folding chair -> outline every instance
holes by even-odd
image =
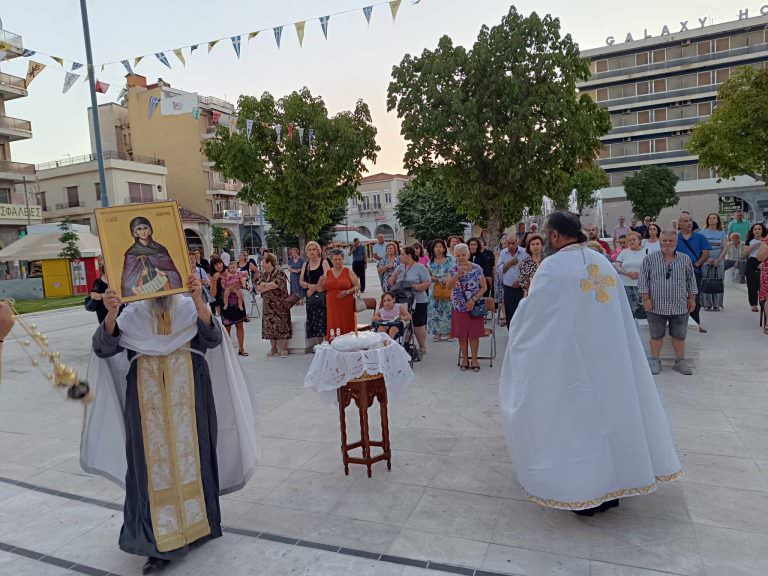
[[[261,315],[257,297],[258,296],[256,292],[250,292],[250,308],[248,312],[248,318],[259,318]],[[244,297],[244,301],[246,300]]]
[[[484,334],[480,339],[480,345],[482,345],[482,341],[485,337],[489,339],[489,352],[485,356],[478,354],[478,360],[482,360],[486,359],[490,361],[490,367],[493,367],[493,362],[496,357],[497,350],[495,330],[496,330],[498,311],[496,302],[494,297],[485,297],[484,299],[486,306],[487,314],[484,320]],[[459,349],[457,360],[457,365],[461,365],[461,352]]]

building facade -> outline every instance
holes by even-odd
[[[582,55],[590,59],[591,77],[579,85],[579,90],[586,93],[611,113],[612,129],[602,139],[603,144],[597,163],[607,171],[611,185],[600,191],[606,228],[612,228],[619,216],[631,217],[632,209],[624,194],[623,179],[647,165],[664,165],[672,169],[680,179],[677,188],[680,201],[677,207],[663,211],[659,220],[664,227],[684,208],[700,219],[708,212],[727,212],[739,203],[752,212],[752,218],[760,220],[768,216],[768,194],[764,184],[746,176],[720,182],[713,171],[699,165],[697,156],[687,150],[693,128],[710,117],[717,104],[718,87],[745,65],[763,69],[768,61],[768,15],[671,33],[665,28],[664,35],[633,40],[584,51]]]
[[[29,184],[35,180],[35,168],[32,164],[13,162],[11,152],[11,143],[32,138],[32,127],[29,121],[8,116],[6,103],[28,96],[25,79],[5,73],[0,69],[0,246],[6,246],[16,240],[25,233],[27,225],[42,222],[42,209],[29,194]],[[23,52],[22,36],[3,30],[0,23],[0,40],[6,60],[21,56]]]
[[[394,212],[399,192],[411,179],[408,175],[379,173],[363,178],[358,188],[359,197],[348,200],[347,207],[347,217],[344,226],[368,238],[374,238],[379,234],[383,234],[386,240],[392,240],[405,241],[405,232],[400,225]]]

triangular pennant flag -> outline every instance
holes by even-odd
[[[10,50],[10,44],[6,42],[0,41],[0,62],[4,60]]]
[[[103,82],[97,80],[95,83],[95,91],[99,93],[103,93],[106,94],[109,89],[110,85],[110,84]]]
[[[254,122],[255,121],[251,119],[247,119],[246,122],[246,131],[247,139],[250,139]]]
[[[123,88],[120,92],[117,98],[117,102],[121,102],[128,93],[128,89],[127,88]]]
[[[260,31],[256,31],[248,34],[248,40],[249,42],[258,35]]]
[[[24,49],[22,55],[22,57],[29,57],[33,56],[36,52],[28,49]]]
[[[192,111],[192,116],[195,120],[199,119],[200,115],[200,110],[198,107],[194,107]]]
[[[160,102],[160,98],[155,96],[150,96],[149,102],[148,117],[150,119],[154,112]]]
[[[305,129],[302,127],[298,127],[298,128],[300,143],[303,144],[303,140]]]
[[[328,25],[330,17],[331,16],[323,16],[319,18],[319,19],[325,39],[327,40],[328,30]]]
[[[67,93],[71,87],[72,87],[79,77],[79,75],[72,72],[66,72],[65,78],[62,91],[63,94]]]
[[[133,75],[133,71],[130,64],[128,60],[122,60],[121,62],[124,67],[128,75]]]
[[[313,128],[309,128],[308,133],[308,143],[311,147],[312,142],[313,143],[315,136],[315,131]]]
[[[83,67],[83,64],[77,62],[73,62],[72,64],[71,71],[74,71],[78,69]]]
[[[169,68],[172,68],[167,58],[163,52],[158,52],[160,53],[155,53],[156,58],[162,63]]]
[[[61,66],[63,67],[64,65],[64,59],[60,57],[54,56],[50,56],[51,59],[55,61]]]
[[[185,58],[184,56],[181,48],[177,48],[179,49],[174,49],[173,52],[182,64],[184,67],[185,65]]]
[[[38,76],[47,65],[34,61],[30,60],[28,63],[28,70],[26,76],[26,81],[25,83],[26,87],[29,87],[30,83]]]
[[[363,8],[363,11],[368,24],[370,24],[373,8],[373,6],[368,6]]]
[[[135,58],[134,59],[134,63],[133,67],[137,67],[144,57],[145,56],[140,56]]]
[[[389,3],[391,11],[393,22],[395,21],[401,2],[401,0],[391,0]]]
[[[289,125],[288,123],[288,132],[289,140],[292,144],[293,140],[293,134],[294,126],[291,122]]]
[[[90,71],[92,69],[89,69],[89,71],[85,74],[84,75],[84,81],[82,82],[86,83],[89,82],[91,73]]]
[[[303,47],[303,43],[305,28],[305,21],[300,21],[302,22],[297,22],[295,23],[295,27],[298,38],[301,47],[302,45]]]
[[[105,70],[105,66],[107,65],[103,64],[101,66],[101,71],[103,72]]]
[[[211,51],[219,41],[220,40],[216,40],[208,42],[208,53],[212,52]]]
[[[274,129],[276,134],[276,138],[278,142],[282,139],[281,138],[282,126],[278,124],[274,126]]]
[[[241,41],[241,37],[242,36],[239,35],[231,37],[232,44],[235,51],[238,59],[240,59]]]
[[[197,44],[190,46],[190,54],[199,48],[199,45]]]
[[[273,28],[273,30],[275,38],[277,45],[278,48],[280,48],[281,38],[283,27],[284,26],[280,26]]]

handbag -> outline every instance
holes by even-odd
[[[290,294],[281,301],[282,309],[289,310],[300,301],[301,297],[296,294]]]
[[[359,313],[360,312],[365,312],[368,308],[365,300],[360,292],[355,292],[354,298],[355,300],[355,311]]]
[[[481,300],[476,301],[474,307],[469,311],[469,315],[474,318],[482,317],[483,319],[487,315],[487,311],[486,304],[484,299],[479,299]]]
[[[451,300],[452,290],[446,286],[444,286],[438,282],[435,282],[433,290],[433,296],[434,300],[440,301]]]
[[[96,312],[98,309],[98,303],[95,299],[94,301],[90,296],[87,296],[84,301],[84,306],[86,310],[87,311],[92,312]]]

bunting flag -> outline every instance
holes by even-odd
[[[251,119],[247,119],[246,122],[246,131],[247,139],[250,140],[251,135],[254,122],[255,121]]]
[[[64,67],[64,59],[60,57],[54,56],[50,56],[50,58],[56,62],[61,66]]]
[[[300,21],[302,22],[297,22],[295,23],[295,27],[299,42],[300,46],[303,46],[303,42],[306,22],[304,21]]]
[[[159,53],[155,53],[156,58],[162,63],[170,69],[172,68],[167,58],[163,52],[157,52]]]
[[[75,71],[76,70],[83,67],[83,64],[77,62],[73,62],[71,67],[71,71]]]
[[[363,11],[368,24],[370,25],[371,18],[373,9],[373,6],[368,6],[363,8]]]
[[[396,18],[401,2],[401,0],[392,0],[389,2],[391,11],[392,17],[393,22],[395,22]]]
[[[24,49],[22,55],[22,57],[30,57],[37,53],[36,52],[28,49]]]
[[[95,83],[95,92],[106,94],[109,90],[110,84],[97,80]]]
[[[28,70],[26,76],[26,80],[25,84],[27,88],[31,83],[42,71],[47,65],[34,61],[30,60],[28,63]]]
[[[123,88],[120,92],[117,98],[118,103],[119,102],[122,102],[124,98],[128,93],[128,89],[127,88]]]
[[[328,33],[328,25],[330,17],[331,16],[323,16],[319,18],[319,19],[324,36],[327,41]]]
[[[211,117],[211,125],[216,125],[221,115],[221,112],[213,111],[212,110]]]
[[[197,107],[195,107],[192,111],[192,115],[193,119],[198,120],[200,116],[200,109]]]
[[[144,57],[143,56],[139,56],[134,59],[134,63],[133,67],[137,67]]]
[[[9,50],[10,46],[8,43],[4,42],[0,42],[0,62],[2,62],[6,57]]]
[[[249,42],[259,34],[259,31],[255,31],[248,34],[248,40]]]
[[[126,59],[127,60],[122,60],[121,63],[124,67],[128,75],[133,75],[133,71],[130,64],[128,60]]]
[[[199,45],[197,44],[190,46],[190,53],[194,52],[195,51],[199,48]]]
[[[230,38],[238,59],[240,59],[241,43],[241,37],[242,36],[238,35],[237,36],[233,36]]]
[[[303,140],[305,129],[302,127],[298,127],[298,129],[300,142],[303,146]]]
[[[179,49],[174,49],[173,52],[178,59],[182,64],[184,66],[186,65],[184,56],[181,48],[177,48]]]
[[[313,128],[309,128],[308,133],[308,144],[311,146],[315,138],[315,131]]]
[[[155,110],[160,102],[160,98],[155,96],[150,96],[148,108],[148,118],[151,118]]]
[[[282,139],[281,138],[282,126],[278,124],[274,126],[274,129],[276,134],[276,138],[278,142]]]
[[[208,42],[208,53],[210,54],[211,51],[219,41],[220,40],[216,40]]]
[[[278,49],[280,48],[283,26],[279,26],[274,28],[273,29],[274,34]]]
[[[67,93],[77,80],[79,77],[79,75],[72,72],[66,72],[63,86],[62,93],[63,94]]]
[[[89,81],[91,74],[90,68],[89,71],[84,74],[84,81],[82,82],[86,83],[89,82]]]
[[[291,123],[289,123],[288,126],[288,130],[289,142],[293,143],[293,135],[294,125]]]

